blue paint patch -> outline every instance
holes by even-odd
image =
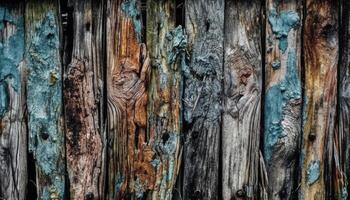
[[[288,46],[288,39],[287,41],[288,34],[291,29],[296,27],[299,23],[300,18],[298,14],[299,13],[297,13],[293,11],[281,11],[279,15],[274,7],[270,12],[270,17],[269,15],[268,20],[271,26],[272,31],[275,35],[276,37],[279,41],[279,48],[284,54]]]
[[[285,108],[290,102],[292,100],[301,100],[301,85],[300,80],[298,77],[296,62],[296,54],[295,49],[291,48],[288,53],[287,66],[286,74],[284,79],[280,82],[274,85],[267,90],[265,100],[265,119],[264,123],[265,127],[264,136],[264,154],[268,162],[271,159],[274,148],[280,138],[282,138],[286,136],[281,123],[284,118],[284,114],[283,112]]]
[[[29,124],[28,122],[29,136],[29,150],[32,151],[36,160],[36,164],[39,170],[51,182],[42,191],[48,191],[50,196],[56,196],[62,200],[64,196],[64,171],[65,167],[63,161],[64,137],[61,126],[61,107],[62,103],[61,68],[59,53],[59,30],[55,13],[49,10],[40,20],[34,22],[28,33],[28,38],[26,49],[26,61],[28,69],[28,92],[27,99]],[[40,198],[45,199],[48,194],[42,193]]]
[[[281,64],[279,60],[276,60],[272,62],[271,65],[274,70],[276,70],[280,68],[281,66]]]
[[[307,179],[307,183],[310,185],[317,181],[318,177],[319,179],[320,173],[320,161],[318,160],[314,160],[310,162],[307,169],[307,175],[306,173]]]
[[[5,38],[1,39],[0,44],[0,108],[0,118],[4,117],[4,115],[8,112],[9,102],[9,89],[12,88],[16,92],[18,92],[20,87],[20,82],[19,65],[23,59],[24,53],[24,21],[22,16],[18,16],[13,14],[8,8],[4,7],[0,7],[0,32],[3,32],[6,26],[14,26],[16,30]]]
[[[134,28],[138,41],[141,42],[142,36],[142,29],[141,14],[137,4],[138,4],[138,1],[136,0],[126,0],[121,4],[121,8],[124,13],[125,14],[132,19]]]
[[[123,176],[119,173],[118,173],[115,183],[115,191],[114,198],[116,198],[118,193],[119,193],[120,190],[124,182],[124,178],[125,180],[124,176]]]

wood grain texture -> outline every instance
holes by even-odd
[[[39,199],[63,199],[65,194],[65,185],[64,138],[62,120],[62,102],[61,65],[59,49],[59,38],[58,7],[56,3],[51,1],[44,1],[40,2],[33,0],[26,3],[26,9],[25,13],[26,17],[26,65],[28,69],[27,103],[28,109],[29,149],[34,155],[36,167],[37,184],[37,193]]]
[[[338,105],[337,118],[338,132],[335,136],[335,165],[335,169],[333,174],[338,181],[334,181],[335,183],[335,193],[338,199],[346,199],[350,191],[350,184],[348,183],[350,175],[350,89],[349,91],[350,85],[350,2],[348,1],[342,0],[341,15],[341,25],[339,37],[340,47],[340,59],[338,76],[339,78],[338,90],[339,92],[338,97],[339,107]]]
[[[266,6],[266,50],[265,61],[266,59],[265,71],[264,138],[264,145],[263,147],[268,176],[268,193],[269,199],[294,199],[298,196],[295,191],[297,185],[296,180],[300,149],[302,120],[301,113],[302,104],[301,67],[301,39],[302,5],[302,1],[298,0],[288,0],[284,1],[274,0],[268,0]]]
[[[183,194],[183,199],[220,199],[218,190],[219,182],[219,152],[221,125],[222,95],[223,69],[223,62],[224,10],[225,4],[223,0],[187,0],[185,3],[185,23],[189,41],[188,47],[189,55],[188,66],[184,66],[184,75],[185,79],[184,88],[184,124],[186,128],[185,134],[184,153],[184,171]]]
[[[224,73],[225,77],[224,82],[224,109],[222,129],[222,176],[222,187],[223,199],[258,199],[259,154],[260,132],[261,100],[262,80],[261,39],[261,1],[238,1],[226,1],[225,12],[225,42]]]
[[[142,39],[142,28],[139,1],[133,0],[108,0],[107,5],[107,47],[107,85],[108,107],[108,136],[109,144],[108,149],[109,155],[109,177],[108,181],[109,187],[109,199],[139,199],[146,198],[154,188],[156,176],[155,168],[152,164],[152,160],[155,155],[149,140],[151,138],[146,134],[147,126],[147,94],[146,87],[148,82],[150,70],[148,53],[145,44],[141,43]]]
[[[304,27],[305,71],[305,101],[303,131],[304,131],[303,140],[302,152],[300,198],[307,199],[333,199],[330,189],[332,183],[330,179],[332,172],[333,142],[333,136],[335,125],[336,97],[338,52],[338,2],[327,0],[318,1],[312,0],[306,0],[306,15]]]
[[[18,2],[15,4],[9,1],[1,3],[0,8],[0,199],[24,200],[26,195],[27,173],[27,141],[25,119],[26,121],[25,110],[25,72],[23,63],[24,57],[24,3]]]
[[[65,66],[64,79],[65,126],[66,128],[66,144],[67,168],[70,184],[70,199],[103,199],[105,194],[103,189],[104,185],[104,174],[105,150],[104,146],[105,140],[103,130],[103,118],[102,114],[103,104],[103,79],[102,75],[103,53],[102,26],[103,28],[103,1],[96,2],[90,1],[70,0],[67,5],[72,8],[72,25],[73,33],[67,33],[72,35],[72,48],[70,53],[68,48],[65,53],[72,55]]]
[[[152,199],[172,199],[172,195],[181,162],[182,146],[180,142],[182,109],[181,100],[182,88],[181,62],[184,57],[184,52],[187,43],[187,39],[181,26],[175,28],[175,1],[169,0],[162,0],[160,1],[148,1],[147,6],[147,19],[146,30],[147,46],[149,50],[151,66],[151,78],[148,89],[148,123],[147,134],[149,143],[152,147],[154,154],[152,163],[155,169],[155,184],[152,193]]]

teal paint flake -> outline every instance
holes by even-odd
[[[125,14],[132,19],[134,28],[138,41],[141,42],[142,36],[142,26],[141,15],[140,11],[138,7],[138,1],[136,0],[126,0],[121,4],[121,8],[124,13]]]
[[[318,179],[320,175],[320,161],[318,160],[314,160],[310,162],[307,168],[307,175],[306,173],[307,179],[307,183],[310,185],[316,182]]]
[[[33,153],[36,160],[36,164],[40,172],[48,178],[50,182],[47,186],[43,188],[41,199],[45,199],[54,193],[59,199],[63,199],[64,195],[64,174],[65,168],[63,160],[64,150],[64,138],[61,125],[62,88],[61,83],[61,66],[59,54],[59,29],[55,13],[49,10],[40,20],[33,22],[33,26],[28,32],[28,38],[26,49],[26,61],[28,69],[28,92],[27,97],[28,113],[29,123],[28,121],[29,137],[29,150]]]
[[[287,41],[288,34],[291,29],[296,27],[299,23],[300,19],[299,14],[293,11],[281,11],[279,15],[274,7],[270,11],[270,16],[269,14],[268,20],[272,30],[276,37],[279,41],[279,48],[284,54],[288,46],[288,39]]]
[[[287,66],[286,74],[283,80],[276,84],[272,86],[267,90],[265,100],[265,119],[264,123],[265,127],[264,134],[264,154],[267,161],[271,159],[274,148],[280,138],[286,136],[281,123],[285,117],[283,112],[285,108],[290,102],[292,100],[301,99],[301,85],[300,81],[298,77],[296,61],[296,53],[294,48],[290,48],[288,53]]]
[[[0,40],[0,104],[0,118],[4,117],[4,116],[8,111],[10,98],[8,89],[11,88],[16,92],[20,91],[19,90],[21,85],[20,80],[19,67],[24,55],[24,21],[23,17],[18,15],[14,15],[8,8],[4,7],[0,7],[0,32],[3,32],[6,26],[14,26],[15,30],[6,39],[4,38]]]
[[[271,65],[274,70],[276,70],[280,68],[281,66],[281,64],[279,60],[276,60],[272,62]]]

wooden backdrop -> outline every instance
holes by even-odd
[[[350,189],[350,101],[350,1],[344,0],[99,0],[0,0],[0,199],[10,200],[39,199],[47,200],[68,199],[76,200],[119,199],[133,200],[138,199],[166,200],[301,199],[311,200],[336,199],[347,200]]]

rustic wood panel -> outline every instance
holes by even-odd
[[[135,0],[118,0],[120,1],[108,0],[107,5],[107,43],[107,82],[108,110],[109,170],[109,199],[134,199],[146,198],[154,188],[156,177],[155,167],[152,164],[154,153],[149,141],[150,137],[146,134],[147,124],[147,94],[146,87],[148,82],[150,70],[150,63],[147,50],[146,45],[142,43],[142,25],[140,11],[140,2]]]
[[[332,166],[331,159],[333,155],[333,136],[335,125],[336,97],[338,52],[338,2],[327,0],[318,1],[312,0],[306,0],[306,13],[304,26],[304,30],[305,70],[305,101],[303,131],[304,129],[302,152],[300,197],[306,199],[332,199],[330,189],[332,183],[330,179],[332,172]]]
[[[62,103],[61,64],[59,50],[60,41],[58,15],[58,7],[55,1],[37,1],[33,0],[26,3],[25,19],[26,25],[26,64],[28,71],[27,103],[28,109],[29,148],[34,155],[37,172],[37,193],[39,199],[63,199],[65,194],[65,183],[64,142],[62,119]]]
[[[334,174],[336,179],[335,181],[335,192],[337,199],[347,199],[348,195],[350,192],[350,185],[345,181],[348,181],[350,176],[350,89],[350,43],[350,1],[342,0],[341,15],[341,24],[339,37],[340,47],[340,53],[339,76],[338,92],[339,90],[338,99],[339,105],[337,114],[338,124],[338,132],[335,136],[336,147],[335,152],[334,160],[336,169]]]
[[[268,0],[266,4],[266,53],[265,58],[266,62],[265,69],[264,134],[264,147],[263,147],[268,176],[268,193],[269,199],[293,199],[297,197],[296,189],[297,164],[299,160],[299,153],[301,138],[301,129],[302,123],[301,110],[302,104],[301,67],[301,38],[302,6],[302,1],[298,0],[287,1]]]
[[[184,74],[185,78],[184,89],[184,124],[186,128],[184,148],[184,170],[183,199],[220,199],[218,190],[219,182],[219,157],[221,122],[223,69],[223,57],[224,51],[223,47],[224,25],[224,9],[225,5],[224,0],[211,1],[201,0],[187,0],[185,3],[185,23],[189,41],[188,47],[189,55],[188,65],[184,66]]]
[[[187,43],[187,39],[181,26],[175,28],[175,23],[176,19],[175,12],[175,1],[169,0],[163,0],[159,1],[147,1],[147,20],[146,29],[147,46],[149,50],[151,67],[151,78],[148,89],[148,130],[147,135],[149,143],[152,147],[154,154],[152,163],[155,169],[155,184],[152,193],[152,199],[172,199],[172,195],[181,162],[182,146],[180,143],[181,125],[181,119],[182,115],[181,110],[182,85],[181,62],[184,57],[184,52]]]
[[[0,199],[6,199],[21,200],[25,199],[26,194],[27,172],[27,141],[25,119],[25,72],[23,63],[24,57],[24,3],[18,2],[10,5],[10,1],[0,3]]]
[[[224,44],[225,48],[224,67],[224,108],[222,127],[222,185],[223,199],[258,199],[259,154],[260,132],[261,101],[262,81],[261,37],[261,2],[257,0],[255,1],[226,1],[225,12],[225,33]]]
[[[104,172],[105,152],[103,146],[105,140],[102,126],[103,120],[102,112],[103,106],[103,75],[102,71],[103,57],[103,42],[102,38],[103,18],[103,1],[96,2],[90,1],[70,0],[67,5],[72,9],[72,24],[67,26],[72,26],[73,33],[67,33],[72,35],[72,48],[70,53],[68,43],[64,52],[71,55],[71,57],[67,56],[68,60],[65,66],[64,79],[65,126],[66,128],[66,141],[67,169],[69,177],[70,195],[70,199],[103,199],[105,194],[103,189],[104,185]]]

